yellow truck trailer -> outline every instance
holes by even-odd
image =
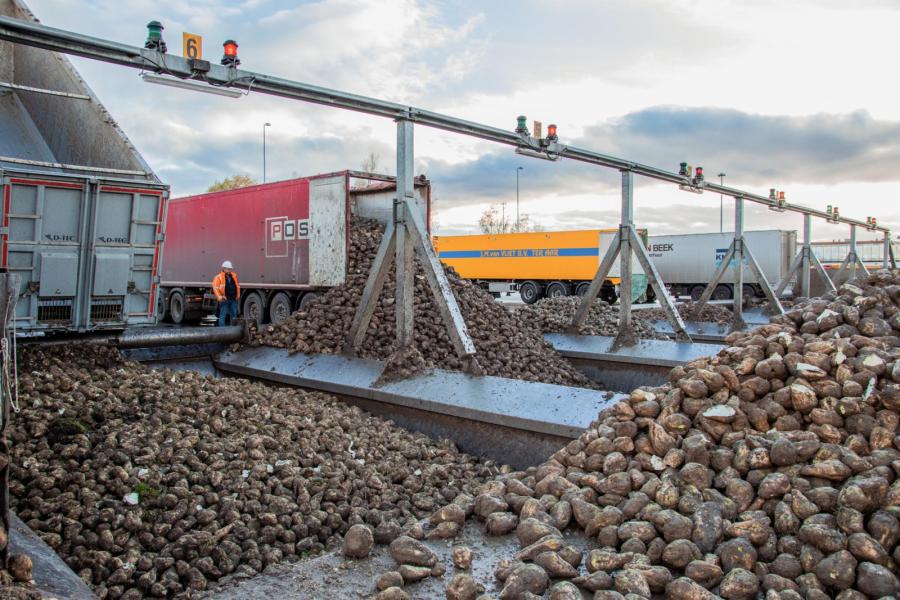
[[[505,292],[518,291],[524,303],[531,304],[543,297],[556,297],[572,295],[583,296],[618,229],[592,229],[586,230],[450,236],[435,236],[433,240],[435,249],[441,261],[455,269],[462,277],[477,281],[496,296]],[[615,302],[620,281],[618,259],[602,286],[600,297],[610,303]],[[633,295],[636,300],[646,294],[647,280],[636,258],[632,261],[633,279]],[[641,229],[640,233],[646,244],[646,231]]]

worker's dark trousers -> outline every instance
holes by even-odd
[[[237,300],[226,300],[219,303],[219,309],[218,326],[226,326],[226,317],[229,325],[234,323],[237,317],[238,305]]]

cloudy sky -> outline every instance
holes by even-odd
[[[821,208],[835,203],[843,214],[863,219],[870,214],[900,232],[900,84],[894,74],[900,49],[900,3],[895,0],[632,0],[521,0],[514,2],[463,0],[247,0],[239,3],[214,0],[27,0],[43,23],[128,43],[142,44],[147,20],[162,20],[171,52],[180,53],[181,31],[203,34],[206,59],[219,59],[222,39],[237,39],[244,68],[405,103],[512,130],[517,114],[558,124],[561,142],[673,170],[683,160],[704,167],[708,177],[724,171],[726,183],[763,193],[773,186],[786,191],[788,200]],[[254,94],[236,100],[143,84],[135,71],[80,59],[72,60],[161,178],[180,196],[204,190],[212,181],[239,172],[262,178],[262,124],[268,121],[268,180],[358,167],[370,152],[379,156],[383,170],[393,173],[394,124],[387,120]],[[472,232],[482,211],[492,203],[515,212],[517,167],[521,165],[520,211],[548,229],[613,226],[618,222],[618,173],[573,162],[550,163],[518,156],[509,149],[421,127],[416,129],[416,166],[433,181],[439,234]],[[672,186],[639,179],[636,192],[636,221],[656,233],[719,230],[719,196],[687,194]],[[801,218],[751,207],[746,220],[748,228],[800,228]],[[847,229],[814,223],[815,239],[846,238]],[[725,230],[733,223],[732,201],[724,200]]]

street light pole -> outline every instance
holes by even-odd
[[[266,128],[271,126],[270,122],[266,122],[263,126],[263,183],[267,182],[266,181]]]
[[[724,232],[723,231],[723,196],[720,192],[720,233]],[[720,178],[720,185],[723,185],[723,180],[726,175],[724,172],[720,172],[718,175]]]
[[[523,166],[518,166],[516,170],[516,230],[518,231],[520,225],[519,208],[519,172],[523,170]]]

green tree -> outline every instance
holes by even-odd
[[[259,182],[248,175],[237,174],[232,176],[227,177],[220,181],[217,181],[208,188],[206,192],[215,192],[235,189],[255,185]]]

